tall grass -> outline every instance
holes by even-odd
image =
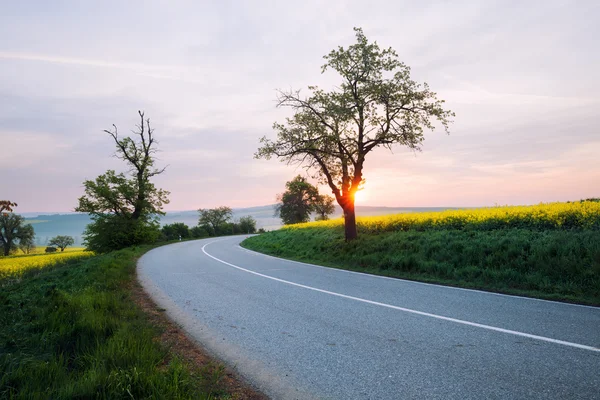
[[[499,207],[483,209],[393,215],[392,216],[358,218],[359,239],[349,242],[344,242],[343,221],[339,220],[294,225],[248,239],[242,243],[244,247],[282,257],[342,268],[390,276],[552,299],[559,299],[590,304],[600,304],[600,203],[584,202],[580,203],[558,203],[527,207]]]
[[[156,340],[158,333],[131,299],[128,287],[134,273],[136,259],[145,249],[127,249],[118,252],[71,261],[66,265],[58,265],[27,277],[19,282],[5,285],[0,292],[0,398],[28,399],[121,398],[167,398],[171,399],[210,398],[223,393],[218,388],[214,391],[214,376],[206,371],[196,371],[176,357],[172,357],[167,348]]]

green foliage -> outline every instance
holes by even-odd
[[[162,226],[161,230],[166,240],[173,240],[186,239],[191,237],[190,229],[186,224],[179,222],[175,223],[169,224]]]
[[[243,233],[248,233],[246,234],[255,233],[256,231],[256,226],[257,222],[252,216],[248,215],[240,218],[238,223],[240,232]]]
[[[399,61],[397,53],[391,48],[382,50],[376,42],[369,43],[361,28],[355,28],[356,43],[347,48],[339,47],[325,56],[326,63],[322,68],[322,73],[331,68],[340,75],[341,81],[334,90],[327,92],[315,86],[309,86],[310,93],[309,97],[302,97],[299,91],[279,92],[278,106],[291,108],[295,114],[284,123],[275,123],[273,127],[277,134],[275,141],[263,137],[255,157],[269,159],[274,156],[289,164],[303,165],[330,187],[345,214],[346,239],[354,239],[356,235],[354,204],[354,195],[364,181],[363,170],[366,157],[374,148],[383,147],[390,149],[395,145],[405,146],[411,149],[420,150],[424,137],[424,130],[434,130],[436,121],[447,131],[454,113],[444,109],[444,100],[438,100],[427,84],[420,84],[411,79],[409,67]]]
[[[136,220],[122,217],[123,216],[112,214],[103,214],[92,216],[93,222],[89,224],[83,234],[86,248],[97,253],[106,253],[114,250],[142,244],[155,243],[160,236],[160,227],[156,219],[148,216],[144,216]]]
[[[304,177],[298,175],[293,180],[286,182],[286,191],[277,197],[280,202],[276,207],[276,214],[279,215],[284,224],[294,224],[310,221],[310,214],[314,209],[314,205],[319,196],[318,189],[307,181]]]
[[[63,252],[65,248],[74,244],[74,238],[70,236],[60,235],[53,238],[49,241],[48,245],[53,246],[55,246],[61,249]]]
[[[536,230],[517,228],[496,230],[454,229],[367,232],[362,232],[357,241],[345,242],[342,225],[333,226],[314,224],[302,229],[284,229],[249,238],[241,244],[245,247],[277,256],[340,268],[389,276],[552,299],[560,299],[596,305],[600,305],[600,230]]]
[[[28,246],[32,245],[35,234],[33,226],[25,223],[24,217],[13,213],[0,213],[0,244],[2,247],[2,254],[7,257],[10,253],[10,252],[17,249],[19,245]]]
[[[158,331],[149,322],[130,297],[129,289],[135,273],[135,261],[146,249],[127,249],[42,270],[36,274],[4,287],[0,293],[0,398],[13,399],[51,398],[56,399],[111,399],[140,398],[205,399],[219,396],[224,393],[218,382],[223,376],[222,366],[195,370],[173,354],[157,340]]]
[[[114,170],[109,170],[104,174],[97,177],[94,181],[88,180],[84,181],[85,195],[79,198],[76,211],[89,213],[93,221],[87,228],[84,234],[87,247],[96,252],[105,252],[143,243],[153,243],[159,236],[159,230],[155,219],[156,215],[163,215],[162,206],[169,202],[167,197],[169,192],[156,188],[150,180],[153,176],[160,174],[165,170],[154,169],[155,140],[149,119],[144,119],[144,113],[139,111],[141,122],[134,134],[140,137],[136,140],[129,137],[119,138],[116,125],[113,131],[106,130],[116,144],[116,157],[126,162],[130,170],[130,178],[122,173],[117,174]]]
[[[309,222],[311,213],[316,212],[316,220],[327,220],[329,215],[335,211],[333,203],[334,199],[331,196],[319,194],[318,188],[309,183],[304,177],[299,175],[290,181],[286,182],[286,191],[276,197],[280,203],[276,206],[276,215],[279,215],[284,225],[286,225]]]
[[[57,252],[57,248],[52,246],[47,246],[45,249],[45,253],[52,253]]]
[[[205,238],[210,236],[210,232],[206,229],[203,227],[199,226],[195,226],[195,227],[190,228],[190,233],[192,238],[197,238],[195,239],[201,238]]]
[[[141,186],[136,177],[132,179],[128,178],[122,173],[117,174],[114,170],[109,170],[104,174],[98,176],[94,181],[88,180],[84,181],[85,195],[79,198],[75,211],[85,212],[93,215],[101,213],[110,213],[130,219],[134,219],[134,215],[165,214],[161,211],[163,205],[168,203],[167,192],[157,188],[145,177],[146,181],[143,185],[144,194],[140,194]],[[141,195],[143,200],[138,200]]]
[[[232,208],[225,206],[221,206],[213,209],[199,209],[199,226],[204,228],[212,236],[232,233],[231,229],[228,229],[226,223],[232,218]]]
[[[334,202],[334,198],[328,195],[318,195],[315,200],[314,205],[314,210],[317,215],[315,219],[317,221],[324,221],[329,220],[329,215],[333,214],[335,210]]]

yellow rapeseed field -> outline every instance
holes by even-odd
[[[503,206],[473,209],[452,210],[437,212],[407,213],[381,216],[361,217],[356,218],[359,231],[374,233],[381,232],[415,230],[462,229],[488,230],[510,228],[539,229],[600,229],[600,202],[585,201],[569,203],[549,203],[532,206]],[[335,228],[343,225],[343,219],[337,219],[326,221],[312,222],[285,226],[284,229],[320,228]]]
[[[28,270],[42,268],[55,265],[60,262],[71,259],[92,257],[94,253],[80,249],[72,249],[68,252],[66,248],[65,252],[61,252],[46,254],[20,255],[0,258],[0,279],[10,276],[17,276]]]

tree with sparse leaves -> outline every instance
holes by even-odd
[[[159,237],[160,233],[157,215],[164,215],[162,208],[164,204],[168,204],[168,192],[158,188],[151,182],[151,178],[164,172],[165,168],[160,169],[154,168],[156,148],[157,143],[149,119],[145,119],[144,113],[139,111],[140,123],[134,133],[134,137],[120,137],[116,126],[111,130],[105,130],[112,138],[116,145],[116,157],[126,162],[130,170],[129,176],[110,170],[93,181],[89,180],[84,181],[85,195],[79,198],[75,211],[89,213],[93,221],[86,229],[84,234],[86,245],[89,249],[98,252],[105,252],[139,244],[153,242]]]
[[[71,246],[74,244],[74,238],[70,236],[60,235],[53,238],[49,241],[48,245],[60,248],[62,253],[66,247]]]
[[[310,96],[301,96],[300,91],[279,91],[278,106],[291,108],[295,114],[284,123],[274,123],[277,140],[261,139],[261,145],[254,157],[269,159],[274,156],[289,164],[303,165],[325,184],[329,186],[344,214],[346,241],[357,237],[355,214],[355,194],[364,183],[364,165],[367,155],[379,147],[390,149],[397,144],[413,150],[420,150],[425,130],[434,130],[436,121],[447,131],[454,113],[444,108],[444,101],[438,99],[426,83],[420,84],[410,78],[410,68],[400,61],[396,52],[392,48],[382,50],[376,42],[369,42],[360,28],[355,28],[356,43],[347,48],[341,47],[326,54],[322,72],[333,68],[341,77],[341,83],[333,91],[325,91],[315,86],[309,86]]]

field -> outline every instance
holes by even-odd
[[[18,255],[0,258],[0,280],[9,277],[19,277],[28,271],[37,270],[63,263],[68,260],[74,260],[81,259],[93,256],[93,253],[85,251],[81,248],[67,248],[64,252],[48,253],[44,253],[45,247],[38,247],[32,254],[26,255]]]
[[[585,201],[572,203],[551,203],[532,206],[511,206],[471,209],[454,210],[435,212],[409,213],[358,218],[357,223],[359,230],[364,233],[378,233],[414,230],[418,231],[455,229],[466,230],[492,230],[518,228],[522,229],[543,230],[585,229],[600,230],[600,202]],[[326,228],[336,228],[343,225],[343,219],[285,226],[281,229]]]
[[[163,338],[177,334],[177,327],[162,322],[161,311],[150,303],[151,311],[142,311],[140,300],[136,297],[135,270],[137,258],[151,247],[137,247],[98,256],[75,251],[49,255],[20,256],[0,259],[2,263],[19,261],[36,260],[37,270],[31,270],[19,279],[0,280],[0,399],[147,398],[199,399],[238,398],[235,390],[223,384],[228,379],[222,366],[211,362],[200,365],[193,363],[187,357],[192,351],[173,350],[176,344]],[[47,260],[52,267],[41,268],[42,260]]]
[[[344,241],[342,219],[286,226],[279,230],[247,239],[242,245],[250,249],[282,257],[329,266],[390,276],[509,293],[590,304],[600,304],[600,202],[544,203],[536,206],[491,208],[391,215],[387,216],[357,218],[359,239],[348,243]]]

